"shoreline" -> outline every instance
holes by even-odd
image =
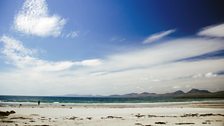
[[[194,101],[176,102],[160,102],[142,103],[57,103],[41,103],[41,105],[39,107],[43,106],[44,107],[81,107],[85,106],[92,107],[117,107],[125,108],[142,107],[159,107],[173,107],[171,106],[178,107],[176,106],[183,107],[199,107],[197,106],[206,107],[210,107],[208,108],[215,107],[224,108],[224,100],[206,100],[204,101]],[[23,107],[38,107],[37,103],[38,102],[0,102],[0,107],[14,106],[15,108],[16,106]]]

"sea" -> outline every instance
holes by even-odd
[[[39,101],[42,103],[147,103],[166,102],[185,102],[202,101],[206,101],[217,100],[221,100],[219,99],[196,98],[176,98],[158,97],[143,97],[127,98],[121,97],[123,98],[117,97],[73,97],[55,96],[0,96],[0,103],[15,103],[13,102],[20,103],[36,103]]]

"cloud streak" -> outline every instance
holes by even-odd
[[[171,30],[164,31],[157,33],[151,35],[144,40],[143,43],[144,44],[153,43],[151,42],[157,41],[175,32],[176,30],[175,29],[171,29]]]
[[[22,8],[14,18],[14,29],[25,34],[30,35],[40,36],[41,37],[52,36],[56,37],[60,35],[63,27],[66,22],[66,20],[56,15],[49,15],[47,4],[45,0],[26,0],[24,3]]]
[[[208,26],[199,31],[198,34],[200,36],[216,37],[224,37],[224,23],[221,24]]]

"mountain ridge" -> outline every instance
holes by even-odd
[[[178,90],[173,92],[161,94],[152,93],[144,92],[145,95],[142,95],[142,93],[132,93],[132,95],[125,94],[123,95],[111,95],[108,97],[126,97],[130,98],[133,97],[131,98],[146,97],[166,97],[183,98],[224,98],[224,91],[211,92],[207,90],[202,90],[193,88],[192,90],[191,88],[191,90],[187,92],[183,92],[182,90]],[[133,95],[134,94],[136,95]]]
[[[99,95],[79,95],[71,94],[65,95],[63,96],[70,97],[100,97],[117,98],[136,98],[153,97],[165,97],[182,98],[224,98],[224,91],[211,92],[207,90],[196,89],[194,88],[186,92],[179,90],[172,92],[161,94],[145,92],[139,93],[131,93],[119,95],[117,94],[107,96]]]

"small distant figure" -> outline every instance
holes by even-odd
[[[38,101],[38,107],[40,105],[40,101]]]
[[[19,104],[19,107],[23,106],[21,105],[23,104]]]

